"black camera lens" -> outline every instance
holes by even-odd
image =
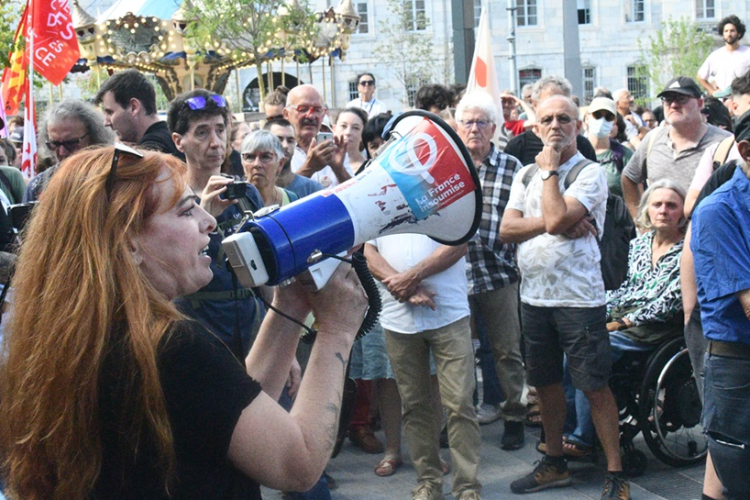
[[[231,200],[240,199],[245,195],[247,182],[235,181],[226,185],[226,191],[222,194],[221,199]]]

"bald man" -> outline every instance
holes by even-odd
[[[527,383],[536,387],[541,401],[541,416],[546,438],[547,453],[530,474],[513,482],[510,489],[515,493],[528,493],[571,484],[563,449],[562,437],[566,411],[566,403],[563,387],[563,355],[566,355],[573,385],[588,396],[597,433],[607,458],[608,471],[602,498],[629,499],[629,484],[622,474],[617,407],[608,385],[611,366],[609,336],[606,326],[606,302],[596,227],[603,228],[608,190],[605,171],[596,164],[586,165],[568,188],[564,187],[566,174],[585,159],[577,149],[576,140],[582,125],[577,107],[569,97],[556,95],[540,103],[534,128],[545,146],[536,157],[536,164],[524,167],[516,174],[500,228],[502,243],[518,243],[518,264],[523,277],[520,292],[523,336],[526,348]]]
[[[297,145],[292,161],[292,171],[300,175],[313,179],[327,188],[334,186],[351,178],[351,173],[344,167],[344,159],[346,155],[346,145],[343,139],[330,139],[317,143],[316,136],[320,131],[323,119],[327,115],[328,111],[319,92],[312,85],[301,85],[292,89],[287,96],[287,103],[282,115],[293,125],[296,132]]]

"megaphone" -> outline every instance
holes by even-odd
[[[224,251],[241,284],[246,288],[264,284],[275,285],[306,271],[313,265],[321,266],[312,277],[319,289],[339,263],[335,260],[316,262],[321,256],[336,255],[374,238],[399,233],[416,233],[426,235],[442,244],[459,245],[469,240],[477,230],[481,215],[482,194],[477,173],[468,151],[453,129],[436,115],[422,111],[410,111],[397,116],[390,123],[389,139],[380,153],[361,174],[337,186],[311,195],[281,208],[274,206],[260,210],[243,223],[238,231],[223,241]]]

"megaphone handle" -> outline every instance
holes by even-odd
[[[377,323],[382,307],[380,292],[374,278],[370,272],[364,254],[358,251],[353,254],[351,258],[351,264],[355,271],[363,287],[368,298],[368,310],[356,337],[358,339],[367,334]]]

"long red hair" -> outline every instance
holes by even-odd
[[[43,193],[26,230],[16,269],[10,327],[6,331],[0,375],[0,414],[4,415],[0,431],[2,469],[9,497],[25,500],[74,500],[87,498],[97,481],[102,462],[99,420],[100,372],[114,332],[125,338],[127,365],[134,368],[128,391],[129,397],[122,407],[136,434],[131,443],[147,438],[155,442],[165,477],[165,489],[173,467],[174,453],[172,436],[157,367],[157,348],[173,322],[181,317],[173,305],[149,284],[131,257],[130,238],[142,232],[151,215],[174,205],[185,187],[185,165],[171,156],[145,151],[143,159],[121,154],[111,199],[107,197],[105,186],[114,152],[113,147],[85,150],[64,162]],[[166,190],[164,177],[175,179],[176,189]]]

